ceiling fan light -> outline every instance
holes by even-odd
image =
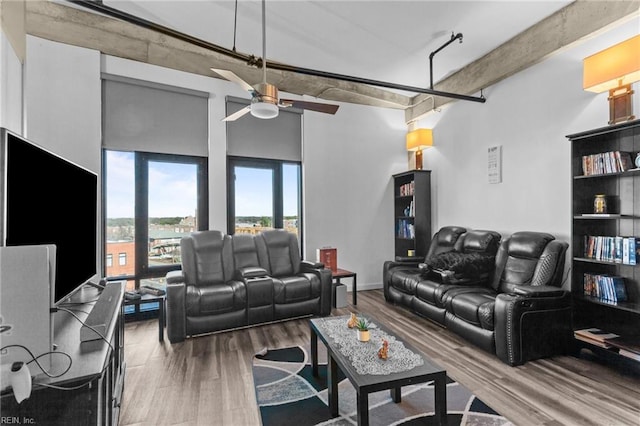
[[[274,118],[278,116],[279,110],[278,106],[272,103],[266,102],[255,102],[251,104],[251,114],[255,117],[263,119],[270,119]]]

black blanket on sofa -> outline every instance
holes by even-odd
[[[462,280],[466,278],[472,278],[485,277],[493,270],[495,263],[495,256],[475,252],[469,253],[463,253],[455,251],[450,251],[425,259],[426,267],[423,273],[432,276],[434,271],[439,272],[435,275],[442,278],[449,277],[449,279]]]

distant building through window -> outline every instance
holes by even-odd
[[[127,263],[127,257],[126,253],[119,253],[119,265],[122,266],[126,265]]]

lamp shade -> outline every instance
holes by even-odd
[[[427,148],[431,147],[433,144],[433,140],[432,129],[421,128],[408,132],[406,136],[406,149],[409,151],[418,151]]]
[[[583,90],[599,93],[618,88],[620,86],[632,83],[640,80],[640,34],[634,37],[610,47],[586,58],[583,61]]]

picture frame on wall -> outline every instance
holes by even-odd
[[[488,147],[488,183],[493,184],[502,183],[502,146],[500,145]]]

